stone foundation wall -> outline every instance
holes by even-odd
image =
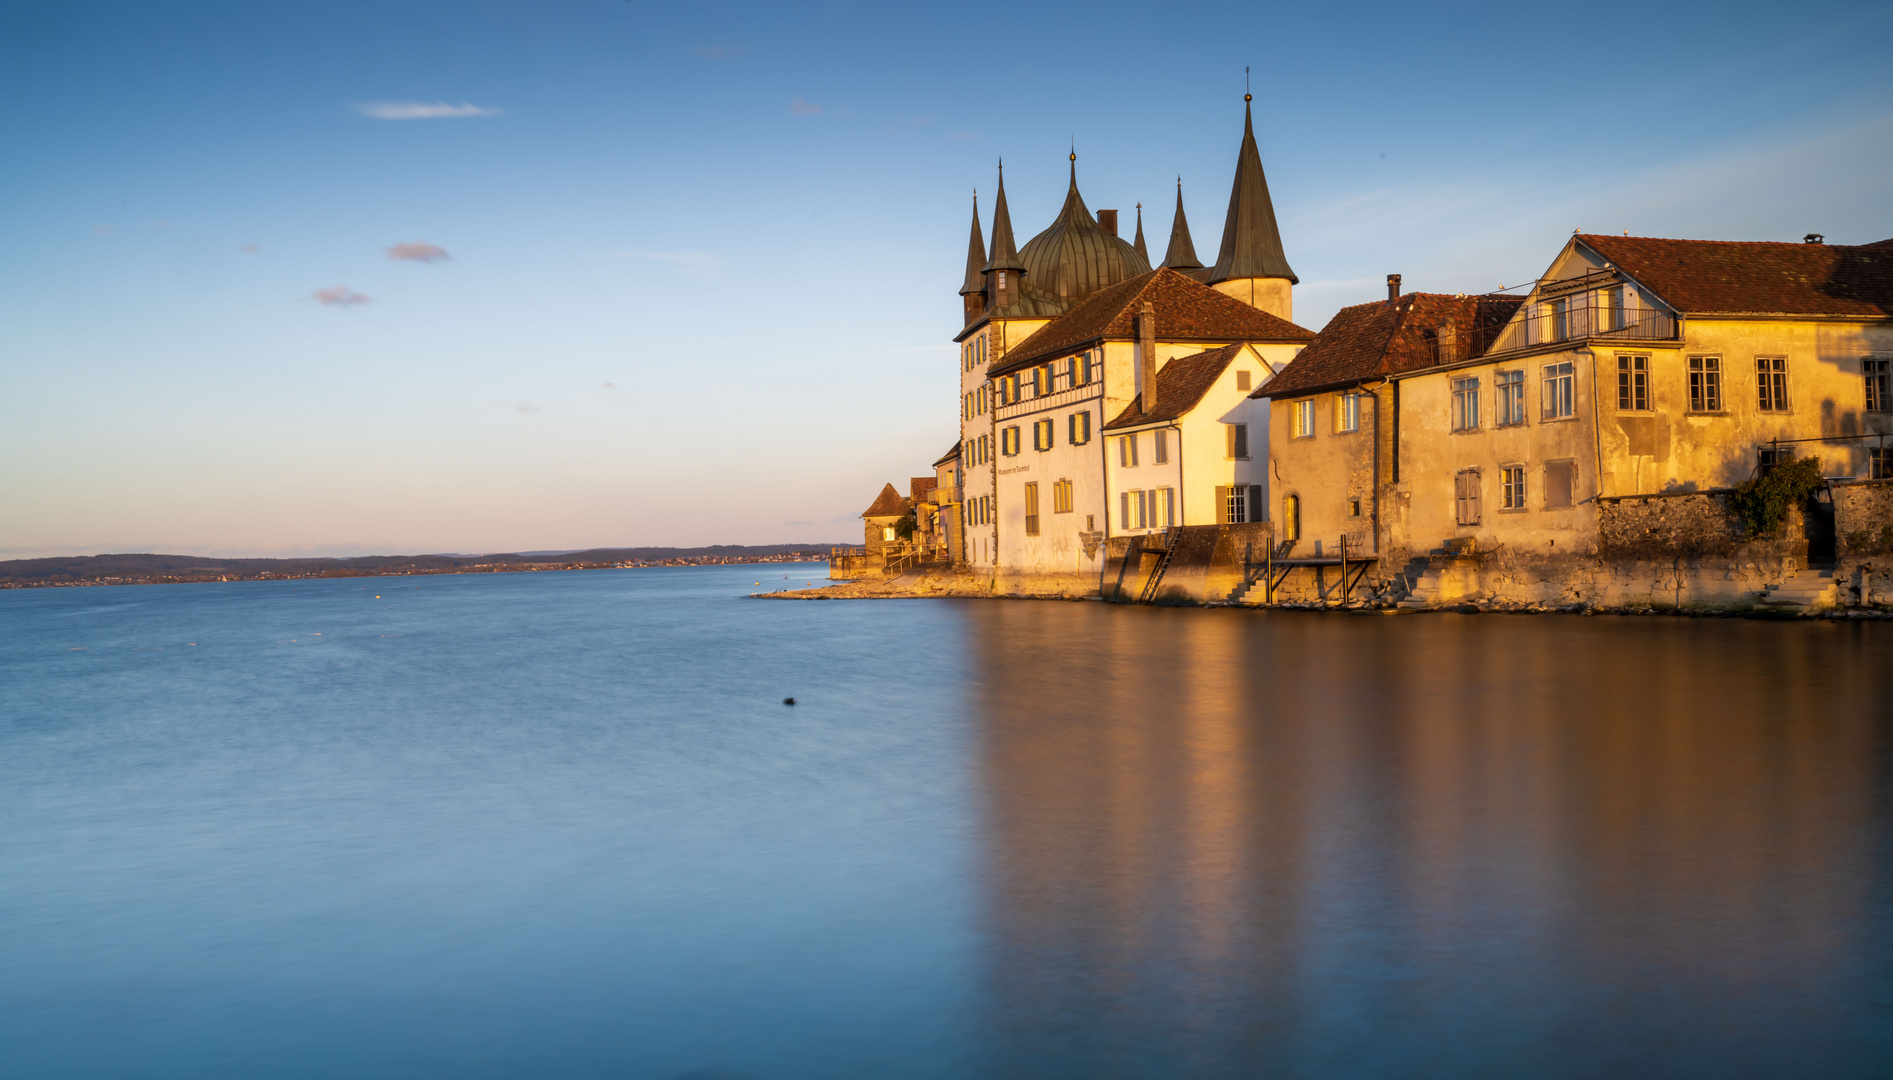
[[[1893,556],[1893,481],[1856,481],[1832,484],[1831,489],[1835,507],[1835,526],[1837,554],[1844,559],[1852,557]],[[1893,563],[1893,558],[1882,558],[1885,562]]]

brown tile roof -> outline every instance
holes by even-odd
[[[953,461],[959,457],[962,449],[962,442],[957,440],[950,450],[933,463],[934,467],[939,467]]]
[[[928,476],[910,478],[910,498],[916,503],[926,500],[931,493],[937,486],[937,477]]]
[[[1854,246],[1808,243],[1704,241],[1582,234],[1576,238],[1683,313],[1756,313],[1858,315],[1872,318],[1893,316],[1893,253],[1880,244]]]
[[[1172,420],[1180,417],[1195,407],[1234,358],[1243,350],[1245,343],[1239,342],[1227,346],[1172,359],[1163,365],[1157,373],[1157,409],[1150,413],[1143,412],[1143,394],[1136,395],[1123,411],[1104,425],[1106,430]]]
[[[899,494],[892,484],[884,484],[883,489],[868,509],[859,516],[866,518],[887,516],[898,517],[907,511],[907,502]]]
[[[1064,316],[1039,329],[1008,354],[992,373],[1005,374],[1105,339],[1130,339],[1135,336],[1133,318],[1146,300],[1153,305],[1158,341],[1223,341],[1301,342],[1313,339],[1313,332],[1218,292],[1172,269],[1160,268],[1099,290],[1074,306]]]
[[[1309,346],[1250,396],[1269,397],[1320,392],[1420,369],[1485,352],[1522,301],[1522,297],[1497,295],[1462,296],[1410,292],[1393,301],[1380,301],[1348,307],[1337,313]],[[1450,327],[1455,348],[1442,355],[1437,343],[1442,327]]]

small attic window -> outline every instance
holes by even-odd
[[[1251,389],[1252,373],[1248,370],[1239,370],[1236,374],[1236,386],[1239,391],[1247,391]]]

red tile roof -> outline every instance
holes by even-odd
[[[1893,316],[1893,252],[1881,243],[1857,246],[1802,243],[1703,241],[1583,234],[1576,238],[1681,312],[1856,315],[1874,318]]]
[[[1006,374],[1106,339],[1126,340],[1135,337],[1134,317],[1146,301],[1152,303],[1157,340],[1225,343],[1240,340],[1266,342],[1301,342],[1313,339],[1313,332],[1216,291],[1172,269],[1160,268],[1099,290],[1071,308],[1064,316],[1039,329],[1007,354],[991,374]]]
[[[1309,346],[1253,393],[1252,397],[1277,397],[1336,389],[1483,353],[1523,301],[1521,297],[1497,295],[1459,296],[1410,292],[1392,301],[1380,301],[1348,307],[1337,313]],[[1443,353],[1438,344],[1442,328],[1449,328],[1452,346]]]
[[[1136,395],[1123,411],[1104,425],[1106,430],[1172,420],[1180,417],[1195,407],[1231,362],[1244,349],[1244,343],[1238,342],[1227,346],[1172,359],[1163,365],[1157,373],[1157,409],[1150,413],[1143,412],[1143,394]]]
[[[961,441],[956,441],[951,449],[932,464],[937,468],[951,462],[958,458],[961,452],[962,446]]]
[[[860,515],[864,518],[881,517],[898,517],[904,514],[908,507],[907,501],[901,497],[892,484],[888,482],[869,508]]]
[[[916,503],[925,501],[938,484],[936,476],[910,478],[910,497]]]

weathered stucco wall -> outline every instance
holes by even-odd
[[[1439,549],[1449,540],[1468,541],[1483,549],[1506,548],[1552,554],[1595,550],[1595,512],[1591,500],[1599,491],[1591,417],[1591,356],[1580,351],[1562,351],[1423,374],[1400,379],[1400,478],[1406,486],[1405,531],[1398,546],[1421,552]],[[1543,414],[1545,368],[1572,362],[1575,417],[1546,420]],[[1524,371],[1526,422],[1516,425],[1498,426],[1496,375],[1502,371]],[[1452,432],[1452,382],[1464,378],[1478,379],[1479,423],[1471,430]],[[1456,478],[1462,470],[1477,470],[1483,511],[1476,525],[1458,523]],[[1547,468],[1555,463],[1575,468],[1571,507],[1547,507]],[[1521,465],[1525,471],[1525,506],[1521,509],[1506,509],[1503,499],[1502,469]]]
[[[1271,515],[1284,541],[1293,534],[1286,517],[1289,496],[1299,499],[1299,538],[1293,554],[1312,555],[1318,540],[1325,551],[1335,548],[1343,534],[1357,550],[1373,550],[1373,491],[1375,396],[1362,395],[1358,430],[1347,432],[1336,431],[1338,393],[1288,397],[1270,402],[1270,433]],[[1314,402],[1314,435],[1295,436],[1293,409],[1300,401]],[[1362,513],[1353,515],[1353,503],[1358,499]]]

